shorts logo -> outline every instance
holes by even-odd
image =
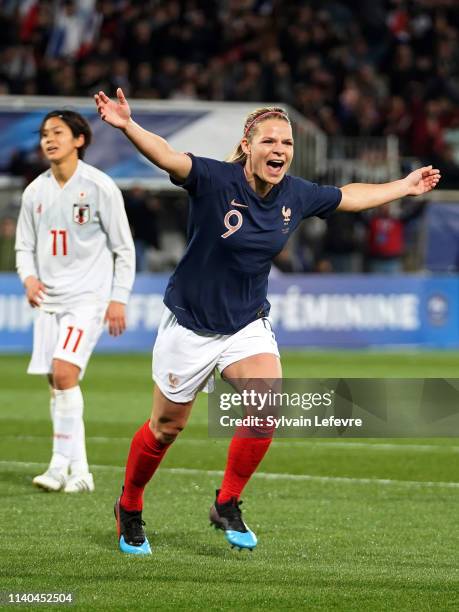
[[[169,384],[172,386],[170,387],[176,388],[179,382],[179,379],[171,373],[170,372],[168,376]]]
[[[81,225],[88,223],[90,219],[90,208],[89,204],[73,204],[73,221]]]
[[[36,210],[37,215],[38,214],[41,214],[42,212],[42,205],[40,202]]]
[[[281,232],[285,234],[289,232],[289,225],[291,218],[291,209],[289,208],[285,208],[285,206],[283,206],[281,210],[283,217],[283,223],[284,227]]]

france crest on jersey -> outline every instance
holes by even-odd
[[[257,318],[268,315],[270,307],[267,297],[268,277],[272,260],[284,247],[290,235],[304,218],[313,216],[326,217],[334,211],[341,201],[341,191],[336,187],[318,185],[297,177],[287,176],[262,199],[247,182],[242,164],[223,162],[190,155],[192,162],[190,174],[181,186],[189,192],[190,198],[188,246],[169,282],[164,299],[165,304],[175,315],[180,324],[194,331],[227,334],[235,333]]]

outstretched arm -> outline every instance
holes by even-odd
[[[117,88],[117,102],[111,100],[102,90],[94,96],[98,112],[103,120],[114,127],[121,129],[124,133],[142,154],[154,164],[167,172],[180,181],[184,181],[188,176],[191,170],[192,163],[189,156],[172,148],[165,139],[144,129],[132,120],[130,108],[121,88]]]
[[[435,188],[441,178],[440,171],[431,167],[433,166],[428,166],[416,170],[412,172],[403,179],[383,184],[374,184],[354,183],[346,185],[341,188],[342,195],[342,199],[338,209],[343,211],[356,212],[376,207],[410,195],[421,195],[430,191]]]

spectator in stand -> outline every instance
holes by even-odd
[[[134,73],[133,80],[133,96],[137,98],[159,98],[159,91],[153,87],[153,71],[150,63],[146,62],[142,62],[137,67]]]
[[[57,10],[55,14],[54,24],[50,34],[46,54],[52,57],[65,57],[63,58],[75,57],[86,52],[90,48],[94,45],[94,41],[98,35],[100,23],[100,17],[95,6],[95,0],[88,0],[77,2],[73,0],[63,0],[57,4]]]
[[[10,272],[15,271],[15,245],[16,223],[16,217],[7,211],[0,219],[0,272]]]
[[[415,60],[413,50],[409,44],[399,44],[394,51],[392,61],[392,68],[389,74],[390,88],[392,93],[402,97],[406,97],[408,93],[407,89],[410,83],[416,79]]]
[[[11,175],[23,178],[25,185],[29,183],[48,168],[48,165],[44,157],[40,146],[37,146],[36,148],[29,152],[19,149],[14,152],[7,168],[7,170]]]
[[[413,126],[411,144],[411,150],[413,155],[420,158],[426,158],[440,152],[444,145],[444,127],[442,119],[442,109],[440,100],[431,100],[425,104],[420,104],[417,109],[413,119]]]
[[[363,270],[363,263],[362,250],[365,234],[365,227],[360,215],[356,214],[348,215],[338,212],[329,218],[326,223],[327,227],[323,242],[324,257],[330,262],[331,271],[337,273],[361,273]]]
[[[154,86],[160,92],[160,97],[165,98],[169,97],[170,93],[178,87],[180,81],[179,74],[179,70],[180,66],[178,61],[173,57],[167,56],[161,60],[159,72],[154,76]]]
[[[385,120],[386,124],[384,130],[384,135],[393,135],[398,137],[400,145],[400,152],[401,156],[410,154],[410,150],[407,144],[412,124],[412,117],[409,111],[405,100],[399,96],[391,96],[387,102],[387,108]]]
[[[61,95],[72,96],[78,96],[78,87],[77,76],[73,62],[65,61],[60,62],[60,68],[52,73],[52,81],[55,88]]]
[[[2,66],[0,76],[8,82],[12,93],[23,94],[25,83],[35,78],[37,72],[37,68],[32,46],[30,45],[14,45],[6,48],[2,55]]]
[[[152,37],[152,32],[151,25],[148,21],[140,20],[133,24],[128,30],[126,36],[125,43],[123,47],[123,54],[127,61],[134,72],[139,64],[145,62],[151,62],[153,56]]]
[[[136,272],[143,272],[148,270],[147,259],[147,249],[150,247],[160,249],[158,219],[159,201],[151,196],[142,188],[137,186],[124,193],[126,211],[134,240],[136,255]]]
[[[79,92],[81,96],[92,95],[98,90],[101,85],[111,88],[112,84],[111,79],[110,67],[105,65],[106,64],[95,58],[93,59],[89,59],[82,65],[79,77],[80,87]]]
[[[421,215],[424,210],[425,201],[403,205],[400,213],[397,217],[386,204],[373,212],[368,222],[368,271],[373,273],[392,274],[402,273],[403,267],[403,256],[405,252],[405,243],[404,226],[410,221]]]
[[[445,180],[443,187],[444,189],[459,190],[459,165],[456,160],[454,151],[454,147],[450,144],[445,144],[443,147],[434,158],[435,164],[439,163]]]
[[[126,59],[117,58],[113,63],[113,67],[112,71],[110,75],[110,80],[114,89],[121,87],[125,91],[131,92],[131,85],[129,75],[129,65]]]

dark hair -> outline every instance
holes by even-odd
[[[86,149],[91,143],[92,134],[90,126],[87,120],[77,112],[69,110],[55,110],[48,113],[43,119],[39,130],[40,136],[42,138],[44,126],[47,120],[54,117],[60,118],[70,129],[74,137],[76,138],[82,134],[84,137],[84,144],[78,148],[78,158],[83,159]]]

